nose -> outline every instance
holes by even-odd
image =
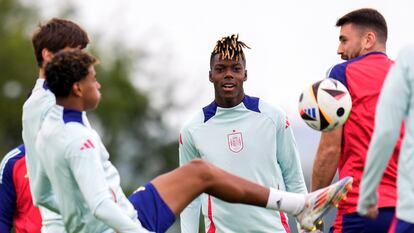
[[[223,78],[228,79],[232,78],[230,79],[232,79],[233,77],[233,73],[231,69],[226,69],[225,77]]]
[[[98,81],[97,83],[97,88],[100,89],[101,87],[101,85]]]
[[[337,49],[337,53],[338,55],[342,55],[344,52],[344,51],[341,44],[339,44]]]

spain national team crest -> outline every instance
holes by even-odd
[[[227,135],[228,139],[228,142],[229,148],[232,152],[236,153],[240,152],[243,148],[243,139],[242,134],[241,132],[237,132],[233,131],[235,132]]]

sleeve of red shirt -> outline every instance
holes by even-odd
[[[15,158],[10,158],[6,155],[1,164],[0,177],[0,232],[10,232],[12,228],[13,224],[13,218],[16,206],[16,193],[14,184],[13,179],[13,170],[16,160]]]

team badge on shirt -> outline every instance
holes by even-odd
[[[235,132],[235,130],[233,130],[233,133],[227,135],[228,140],[228,144],[230,151],[236,153],[240,152],[243,148],[243,140],[242,133],[240,132]]]

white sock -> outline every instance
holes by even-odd
[[[273,189],[275,188],[270,188],[270,191],[268,201],[266,205],[266,208],[280,210],[289,214],[296,215],[300,213],[302,211],[305,206],[305,195],[303,194],[284,192],[284,191]]]

